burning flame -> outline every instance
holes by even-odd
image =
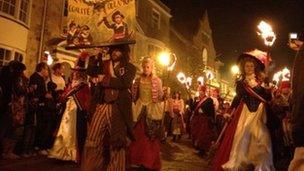
[[[282,81],[289,81],[290,79],[290,70],[289,69],[285,67],[282,71]]]
[[[174,71],[173,70],[176,64],[177,58],[175,54],[173,52],[172,56],[174,57],[173,63],[169,66],[168,65],[168,69],[166,70],[170,71]]]
[[[186,82],[186,77],[184,73],[180,72],[177,74],[177,78],[180,83],[185,84]]]
[[[199,85],[203,85],[204,83],[204,77],[200,76],[200,78],[199,76],[197,80],[199,84]]]
[[[275,40],[276,40],[276,36],[272,29],[272,27],[267,23],[263,21],[261,21],[258,26],[259,32],[257,32],[259,36],[260,35],[264,40],[264,42],[266,46],[272,46]]]
[[[284,69],[275,73],[273,77],[273,82],[274,80],[277,84],[281,81],[289,81],[290,79],[290,71],[289,69],[285,67]]]
[[[52,65],[54,60],[50,54],[49,51],[48,51],[43,52],[47,55],[47,65],[50,65],[48,66]]]
[[[215,76],[214,75],[212,71],[208,70],[206,72],[206,77],[210,80],[214,79]]]
[[[187,77],[186,82],[187,86],[191,86],[192,84],[192,78],[191,77]]]

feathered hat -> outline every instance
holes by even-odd
[[[242,54],[238,57],[237,62],[239,64],[243,61],[247,59],[251,59],[255,61],[260,69],[263,71],[265,70],[265,65],[267,58],[267,52],[266,54],[262,53],[264,51],[260,51],[256,49],[256,50],[251,51],[247,52],[246,52]]]

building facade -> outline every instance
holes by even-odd
[[[44,51],[50,51],[53,56],[61,62],[65,62],[67,66],[73,66],[77,56],[77,52],[65,50],[60,44],[61,40],[58,38],[63,31],[64,26],[67,24],[68,8],[67,0],[58,0],[54,1],[48,0],[0,0],[0,66],[6,64],[11,60],[23,57],[22,58],[28,69],[28,74],[33,72],[36,64],[40,61]],[[136,44],[133,49],[132,55],[132,61],[137,65],[139,65],[141,56],[149,56],[156,58],[160,52],[168,50],[169,45],[170,13],[170,9],[159,0],[135,0],[136,6]]]
[[[196,81],[198,77],[204,77],[204,82],[210,90],[215,89],[215,88],[221,90],[221,97],[230,97],[229,92],[230,92],[229,83],[221,78],[220,67],[224,65],[218,58],[216,52],[213,41],[212,32],[209,22],[208,15],[207,11],[205,11],[202,17],[198,22],[198,25],[195,32],[194,30],[192,35],[185,36],[175,28],[172,26],[170,30],[170,45],[171,49],[175,52],[178,58],[177,71],[182,71],[187,75],[192,77],[193,81],[193,87],[196,87],[198,85]]]
[[[31,0],[0,0],[0,67],[6,64],[11,60],[15,59],[22,60],[26,56],[27,50],[27,44],[31,21],[30,19],[31,11]]]

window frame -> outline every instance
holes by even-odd
[[[157,26],[156,29],[160,30],[161,16],[160,12],[156,9],[154,8],[152,8],[151,20],[152,28],[155,28],[155,25],[154,24],[158,25]],[[152,14],[156,14],[159,16],[157,18],[154,18],[154,15]],[[156,20],[153,19],[156,19],[157,19],[157,22],[158,23],[153,23],[156,21]]]

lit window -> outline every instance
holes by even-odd
[[[10,60],[11,62],[11,51],[6,49],[0,48],[0,67],[1,67],[9,63]]]
[[[27,21],[29,9],[29,0],[21,0],[20,8],[19,17],[20,20],[26,23]]]
[[[10,15],[13,16],[15,16],[15,10],[16,4],[16,0],[0,0],[0,11]]]
[[[21,53],[15,52],[14,59],[15,60],[22,62],[23,60],[23,55]]]
[[[154,9],[152,11],[152,28],[155,28],[160,29],[160,13]]]

